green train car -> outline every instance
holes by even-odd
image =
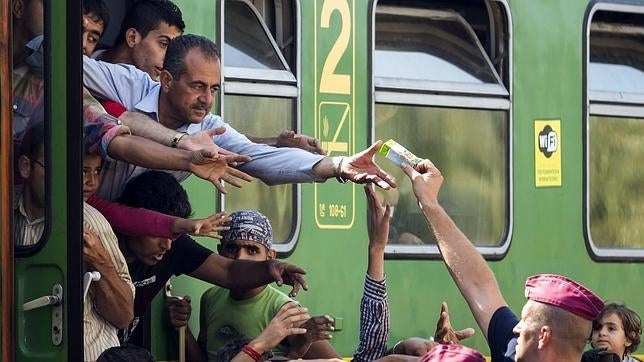
[[[330,156],[358,153],[377,139],[395,139],[418,155],[432,159],[445,175],[440,201],[458,225],[485,255],[510,306],[517,312],[524,302],[523,283],[528,275],[545,272],[566,274],[596,290],[605,300],[622,301],[644,314],[644,168],[637,163],[644,159],[644,0],[176,0],[187,22],[186,32],[202,34],[220,44],[223,71],[216,109],[233,127],[248,134],[266,136],[290,129],[319,138]],[[2,277],[2,361],[82,361],[82,256],[81,243],[82,67],[80,33],[81,1],[44,1],[45,56],[44,75],[46,228],[40,242],[30,247],[13,246],[14,172],[12,68],[12,49],[17,41],[11,27],[12,0],[0,0],[0,105]],[[358,344],[359,305],[366,266],[366,205],[361,186],[335,182],[267,187],[258,180],[238,190],[228,185],[228,196],[222,197],[211,184],[193,176],[184,182],[197,217],[219,210],[258,209],[272,219],[279,257],[306,269],[310,289],[297,297],[314,314],[328,314],[339,321],[331,343],[344,356],[351,356]],[[460,328],[477,325],[447,271],[413,197],[409,182],[398,168],[380,156],[375,160],[398,180],[398,188],[379,194],[394,207],[386,267],[391,315],[391,345],[406,336],[432,336],[442,300],[449,303],[453,326]],[[159,361],[178,360],[177,334],[168,325],[163,295],[156,298],[148,328],[149,346]],[[173,278],[173,293],[193,297],[192,331],[198,331],[199,296],[209,285],[184,276]],[[112,11],[112,24],[105,38],[108,43],[131,0],[106,0]],[[24,312],[24,303],[46,295],[59,295],[61,302]],[[464,344],[489,353],[480,331]],[[215,249],[217,240],[199,239],[206,246]]]

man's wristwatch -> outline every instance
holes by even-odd
[[[340,156],[342,157],[333,158],[333,169],[334,175],[336,179],[339,183],[343,183],[343,184],[349,181],[349,180],[342,177],[341,174],[341,168],[343,161],[344,163],[345,158],[344,156]]]
[[[176,148],[183,137],[188,135],[188,133],[186,132],[177,132],[173,137],[171,143],[171,147]]]

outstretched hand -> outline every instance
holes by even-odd
[[[473,336],[475,332],[473,328],[467,328],[459,331],[455,331],[452,326],[450,321],[448,307],[446,302],[442,302],[441,307],[441,313],[438,320],[437,325],[436,331],[434,337],[435,341],[441,344],[458,344],[462,340]]]
[[[373,160],[374,156],[378,151],[383,143],[379,140],[367,149],[351,156],[345,158],[341,165],[340,176],[353,182],[358,184],[373,183],[384,189],[388,189],[391,187],[396,187],[395,179],[379,167]]]
[[[227,216],[225,212],[222,211],[214,214],[206,218],[200,219],[187,219],[179,218],[175,223],[175,230],[172,230],[177,234],[186,233],[195,236],[201,236],[221,239],[220,231],[230,230],[230,226],[226,225],[231,221],[231,218]]]
[[[221,181],[224,181],[238,188],[242,187],[241,181],[251,182],[253,178],[249,175],[229,165],[238,162],[246,162],[251,159],[247,156],[243,156],[234,154],[219,154],[207,149],[201,149],[196,151],[192,151],[191,161],[189,166],[189,170],[196,175],[201,178],[211,182],[219,191],[225,194],[226,190]]]
[[[210,129],[202,131],[187,135],[181,138],[181,139],[177,145],[178,148],[183,149],[190,151],[196,151],[202,149],[207,149],[217,153],[223,153],[221,148],[214,143],[213,138],[214,137],[225,133],[226,129],[225,127],[217,127],[219,128]]]
[[[302,269],[294,265],[280,262],[276,260],[269,260],[269,273],[278,286],[285,284],[290,285],[294,288],[288,293],[289,297],[295,297],[301,288],[308,291],[308,287],[305,280],[304,275],[306,272]]]
[[[284,147],[299,148],[304,150],[315,154],[326,155],[326,152],[322,149],[320,141],[316,138],[308,136],[303,134],[299,134],[292,130],[288,130],[283,132],[277,137],[276,144],[277,147]]]

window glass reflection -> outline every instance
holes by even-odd
[[[276,136],[285,130],[294,128],[295,100],[284,98],[226,95],[224,99],[226,120],[239,131],[247,135],[258,136]],[[258,180],[249,184],[245,183],[242,189],[227,187],[225,210],[229,212],[244,209],[251,209],[259,211],[268,217],[272,224],[275,243],[287,242],[294,226],[293,204],[295,187],[291,185],[268,186]]]
[[[261,69],[286,70],[258,17],[245,3],[238,1],[227,1],[225,12],[225,34],[234,34],[234,36],[227,36],[224,40],[224,48],[225,54],[224,61],[226,66]]]
[[[45,227],[46,201],[45,188],[47,167],[45,140],[45,71],[46,63],[44,53],[45,46],[44,27],[44,9],[42,0],[24,0],[19,7],[12,7],[13,34],[13,124],[14,184],[14,242],[17,247],[37,244],[42,237]]]
[[[470,26],[455,11],[402,8],[378,7],[376,17],[376,40],[374,64],[375,77],[381,77],[424,80],[446,82],[471,83],[500,83],[494,69]]]
[[[385,139],[393,138],[417,155],[429,156],[432,160],[451,181],[443,185],[439,196],[441,204],[467,236],[478,246],[499,246],[504,242],[508,216],[507,203],[507,125],[506,112],[430,107],[422,107],[376,104],[375,139]],[[394,213],[391,223],[390,243],[407,244],[436,244],[419,209],[409,181],[400,168],[382,158],[378,163],[399,182],[398,188],[380,192],[386,202],[394,205]]]
[[[644,189],[644,169],[635,166],[644,158],[644,119],[591,116],[590,120],[589,141],[589,196],[590,230],[593,243],[599,248],[644,248],[644,194],[640,191]]]

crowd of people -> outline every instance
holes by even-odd
[[[381,141],[352,156],[327,157],[317,139],[288,131],[274,137],[255,137],[244,135],[210,111],[220,85],[221,65],[216,44],[204,36],[183,33],[185,26],[180,9],[169,0],[139,0],[127,12],[113,48],[95,50],[109,22],[109,9],[103,0],[83,0],[83,121],[85,153],[83,159],[83,250],[85,270],[99,272],[102,278],[90,284],[84,305],[84,355],[86,361],[154,360],[143,347],[142,324],[154,298],[173,275],[185,274],[215,285],[201,295],[198,337],[187,326],[192,309],[191,298],[177,298],[168,303],[170,322],[175,328],[185,328],[186,357],[191,361],[250,361],[302,359],[336,361],[341,357],[329,341],[334,330],[334,319],[325,315],[311,316],[307,308],[293,300],[301,288],[307,289],[303,268],[276,260],[270,220],[255,210],[241,210],[228,214],[221,211],[203,219],[193,219],[189,198],[180,183],[191,173],[212,183],[219,192],[226,193],[225,185],[236,188],[257,178],[268,184],[319,182],[332,178],[366,185],[368,243],[366,253],[368,262],[360,308],[360,334],[353,361],[485,361],[482,354],[459,343],[474,333],[472,328],[456,331],[451,326],[447,306],[444,302],[433,338],[412,337],[389,345],[390,324],[384,258],[393,208],[381,202],[373,187],[396,187],[395,180],[372,161]],[[529,277],[525,282],[526,302],[519,316],[509,308],[486,261],[438,203],[438,194],[443,181],[442,173],[426,158],[414,166],[403,165],[428,226],[435,237],[442,258],[489,345],[492,361],[635,361],[631,355],[640,344],[641,322],[637,314],[621,303],[607,303],[579,282],[562,275],[542,274]],[[43,97],[43,0],[13,0],[14,124],[16,178],[14,216],[14,244],[20,247],[38,243],[45,226],[45,136]],[[203,236],[220,239],[216,253],[196,242],[191,236]],[[272,287],[272,283],[293,285],[288,295]],[[589,341],[593,349],[584,352]]]

